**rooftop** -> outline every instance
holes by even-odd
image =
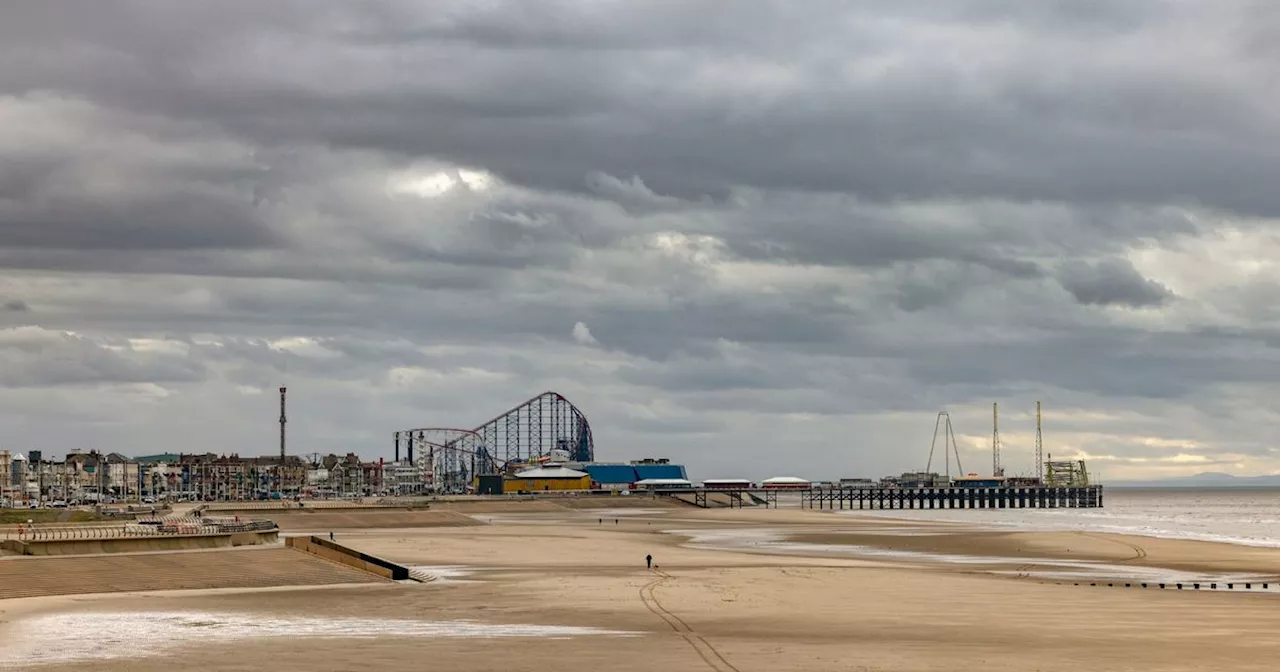
[[[637,486],[650,485],[648,486],[663,485],[692,485],[692,483],[686,479],[668,478],[653,478],[641,480],[636,483]]]
[[[578,479],[589,475],[585,472],[579,471],[562,467],[543,467],[523,471],[515,474],[515,478],[530,479],[569,478]]]

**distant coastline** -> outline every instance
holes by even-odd
[[[1207,472],[1190,476],[1173,478],[1141,481],[1131,480],[1103,481],[1101,485],[1114,488],[1169,488],[1194,489],[1245,488],[1280,488],[1280,474],[1273,474],[1243,477],[1219,472]]]
[[[1110,490],[1149,490],[1153,491],[1186,490],[1220,491],[1225,490],[1280,490],[1280,484],[1257,484],[1203,483],[1197,484],[1153,482],[1132,482],[1126,481],[1113,483],[1103,482],[1098,484]]]

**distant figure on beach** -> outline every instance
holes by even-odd
[[[646,560],[647,566],[648,568],[652,568],[652,555],[650,554],[651,555],[646,555]]]
[[[603,520],[601,517],[599,520],[598,518],[598,524],[602,524]]]
[[[329,533],[329,537],[332,542],[334,539],[334,534],[332,531]]]

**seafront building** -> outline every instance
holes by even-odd
[[[430,489],[430,469],[427,465],[363,460],[353,453],[313,457],[313,462],[297,456],[245,457],[237,455],[166,453],[136,457],[93,451],[73,451],[60,460],[45,460],[39,451],[31,451],[30,458],[14,451],[0,451],[0,505],[17,506],[36,502],[76,504],[164,498],[206,501],[227,500],[283,499],[302,497],[353,497],[420,494]]]
[[[29,457],[12,451],[0,451],[0,503],[13,506],[43,502],[52,506],[166,499],[201,501],[402,496],[448,492],[437,478],[438,467],[427,460],[364,460],[354,453],[331,455],[243,457],[237,454],[204,454],[164,453],[132,457],[117,453],[74,450],[60,460],[45,459],[41,451],[32,451]],[[475,474],[467,491],[483,494],[602,490],[617,491],[637,489],[639,483],[687,479],[685,467],[660,458],[648,458],[627,462],[604,463],[570,460],[566,452],[556,450],[535,460],[515,461],[505,465],[501,474]]]

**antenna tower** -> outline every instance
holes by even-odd
[[[998,427],[998,403],[993,402],[993,425],[992,450],[993,468],[992,473],[994,477],[1003,476],[1003,470],[1000,464],[1000,443]]]
[[[1044,475],[1043,447],[1041,425],[1041,401],[1036,401],[1036,426],[1035,449],[1035,477],[1042,479]]]
[[[286,387],[279,387],[280,399],[280,415],[279,419],[280,427],[280,458],[283,463],[286,457]]]
[[[950,479],[950,456],[954,454],[958,471],[963,474],[961,463],[949,414],[944,410],[937,415],[929,457],[926,467],[926,473],[931,473],[932,457],[933,459],[940,428],[943,433],[943,451],[946,462],[946,476]]]

